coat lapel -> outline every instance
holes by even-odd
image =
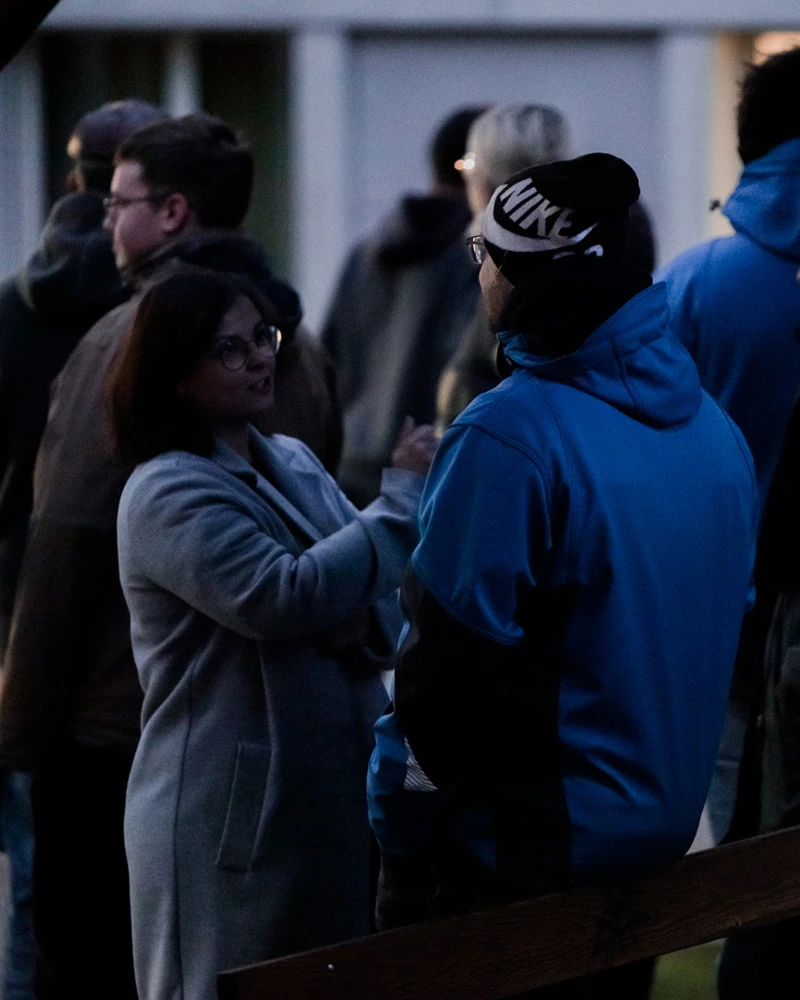
[[[286,465],[275,460],[259,435],[251,435],[251,446],[257,453],[258,465],[265,469],[266,475],[262,475],[228,446],[217,441],[212,457],[220,465],[255,489],[279,515],[295,536],[311,545],[322,539],[322,533],[298,508],[292,501],[298,492],[295,480],[299,471],[287,469]]]

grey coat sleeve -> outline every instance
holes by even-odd
[[[314,633],[337,624],[396,588],[418,538],[417,511],[424,478],[389,470],[381,497],[337,531],[295,556],[256,522],[248,507],[206,474],[187,466],[158,463],[134,476],[124,492],[119,515],[120,566],[126,590],[154,583],[225,627],[254,640],[279,641]],[[328,488],[321,475],[320,489]]]

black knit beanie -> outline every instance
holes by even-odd
[[[639,183],[635,172],[625,161],[610,154],[594,153],[577,158],[530,167],[515,174],[496,189],[485,212],[483,234],[487,250],[493,261],[512,284],[516,284],[533,270],[581,257],[608,264],[621,260],[624,255],[628,230],[629,207],[639,198]]]

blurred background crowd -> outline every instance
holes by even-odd
[[[371,231],[402,193],[427,187],[426,141],[439,123],[455,106],[531,101],[559,108],[569,123],[571,156],[594,150],[614,151],[634,166],[656,227],[660,262],[727,227],[720,214],[707,212],[711,199],[725,200],[738,176],[735,129],[736,86],[744,63],[790,43],[798,15],[787,0],[764,3],[603,3],[599,4],[448,2],[386,4],[353,0],[333,4],[272,2],[189,2],[61,0],[31,45],[0,76],[0,177],[6,197],[0,207],[0,275],[11,273],[36,244],[47,207],[61,191],[69,132],[81,114],[113,98],[136,96],[159,103],[176,115],[203,108],[246,133],[256,158],[255,191],[247,227],[268,248],[273,267],[299,289],[310,329],[319,329],[347,252],[356,239]]]

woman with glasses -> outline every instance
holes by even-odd
[[[140,1000],[215,999],[215,975],[221,970],[368,933],[372,909],[365,783],[374,722],[388,701],[380,676],[394,645],[399,622],[394,592],[417,538],[416,515],[422,483],[436,445],[430,428],[406,427],[385,475],[381,497],[360,513],[351,506],[309,450],[293,438],[261,436],[251,425],[272,407],[275,358],[281,338],[273,308],[250,289],[216,273],[177,273],[147,290],[112,375],[107,396],[118,455],[134,468],[120,502],[118,529],[121,579],[131,614],[133,649],[144,692],[142,735],[128,786],[125,837],[130,871],[135,969]]]

